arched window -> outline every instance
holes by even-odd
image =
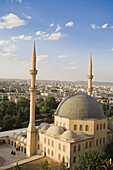
[[[65,153],[66,148],[64,144],[63,146],[63,150]]]
[[[81,150],[80,143],[78,146],[78,151],[80,151]]]
[[[65,156],[63,156],[62,159],[63,162],[65,162]]]
[[[73,159],[73,163],[77,162],[76,161],[76,157],[74,155]]]
[[[38,151],[40,149],[40,145],[38,143]]]
[[[61,156],[62,155],[58,154],[58,159],[61,160]]]
[[[101,145],[101,141],[102,141],[100,137],[100,143]]]
[[[98,138],[96,141],[96,145],[98,145]]]
[[[52,139],[52,145],[51,143],[52,147],[54,147],[54,143]]]
[[[85,147],[87,150],[88,146],[88,143],[86,142]]]
[[[103,137],[103,143],[105,143],[105,137]]]
[[[84,130],[83,129],[83,126],[81,124],[80,126],[80,131]]]
[[[74,130],[77,130],[77,125],[75,123],[74,128]]]
[[[23,152],[23,145],[21,148],[21,152]]]
[[[90,140],[89,145],[90,149],[92,144]]]
[[[48,148],[48,156],[50,154],[50,150]]]
[[[76,146],[74,146],[74,148],[73,152],[76,152]]]
[[[87,125],[86,124],[85,130],[88,131],[89,130],[89,126]]]
[[[105,129],[105,122],[103,125],[103,129]]]
[[[51,152],[51,156],[53,157],[54,156],[54,152],[52,150]]]
[[[100,131],[102,128],[102,124],[100,124]]]
[[[98,123],[97,125],[97,131],[99,128]]]
[[[44,138],[44,142],[46,145],[46,138]]]
[[[48,139],[48,145],[50,145],[50,139]]]
[[[61,150],[61,144],[59,142],[59,150]]]

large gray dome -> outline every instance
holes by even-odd
[[[76,95],[72,95],[64,99],[59,105],[56,111],[55,115],[59,115],[58,116],[67,118],[72,119],[97,119],[106,118],[106,116],[105,116],[102,108],[100,104],[92,97],[88,95],[82,94],[74,94]]]

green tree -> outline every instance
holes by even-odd
[[[112,141],[108,144],[107,145],[105,149],[105,151],[109,158],[112,158],[113,161],[113,141]]]
[[[6,114],[3,118],[2,123],[2,130],[11,130],[12,129],[15,122],[13,117],[10,115]]]
[[[48,161],[46,160],[40,163],[40,170],[51,170],[51,168],[49,168],[48,163]]]
[[[59,167],[59,170],[66,170],[65,162],[64,157],[63,157]]]
[[[13,170],[19,170],[20,169],[17,161],[15,168],[14,166]]]
[[[16,115],[16,104],[12,101],[7,101],[7,107],[5,113],[6,114],[11,115],[13,115],[11,116]]]
[[[84,152],[80,155],[77,157],[75,164],[72,168],[71,170],[101,170],[99,169],[104,170],[106,168],[108,159],[105,152],[100,151],[100,153],[98,150],[94,150],[95,149],[91,150],[88,150]]]

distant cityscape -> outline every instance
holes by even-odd
[[[36,98],[37,100],[40,96],[41,97],[44,99],[45,99],[49,96],[54,96],[58,102],[62,100],[66,97],[77,93],[87,93],[87,81],[77,81],[73,82],[63,81],[42,80],[37,80],[37,85],[36,83],[37,89]],[[29,86],[30,88],[30,80],[12,79],[1,79],[0,84],[0,99],[6,98],[11,101],[14,101],[16,104],[19,98],[24,97],[27,99],[30,99]],[[93,90],[92,94],[94,98],[95,98],[102,103],[107,103],[105,102],[109,101],[109,104],[113,104],[113,83],[105,82],[93,82]]]

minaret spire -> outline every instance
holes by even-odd
[[[37,72],[36,67],[36,57],[35,44],[35,40],[34,43],[32,55],[32,66],[30,71],[31,79],[31,87],[29,88],[30,94],[30,118],[29,125],[27,131],[27,156],[31,156],[35,154],[36,152],[36,134],[35,119],[35,95],[37,90],[35,86],[36,82],[36,76]]]
[[[90,55],[89,68],[89,72],[87,78],[88,76],[88,89],[87,92],[88,90],[88,95],[92,95],[92,81],[93,77],[92,72],[92,57],[90,53]]]

